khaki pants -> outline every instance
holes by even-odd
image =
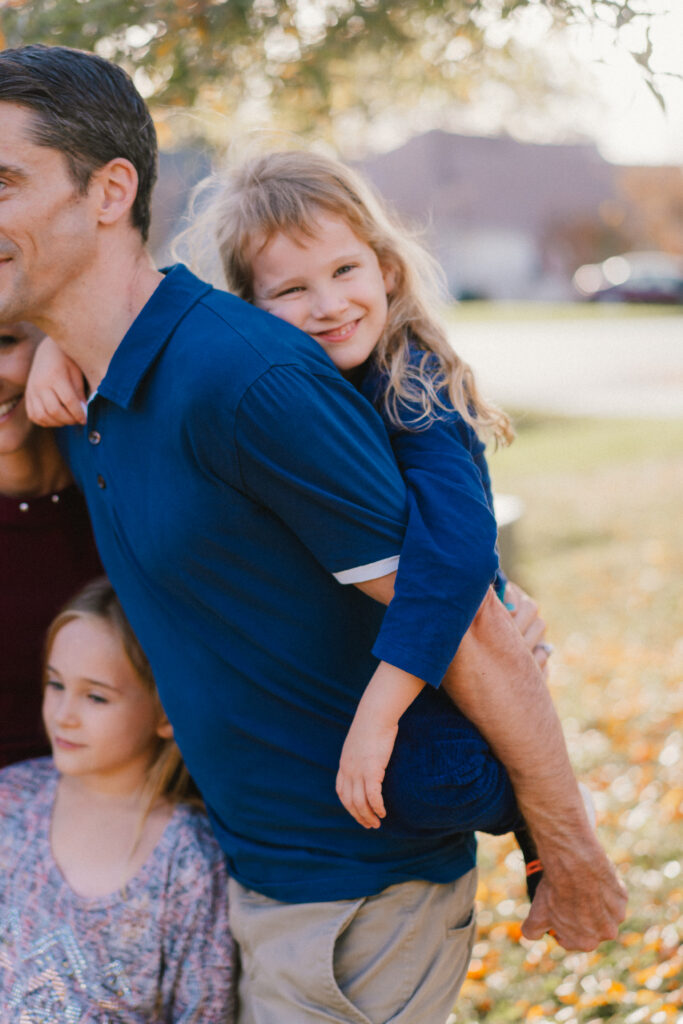
[[[413,1024],[445,1024],[465,976],[471,953],[475,926],[473,905],[476,886],[476,868],[456,882],[442,885],[417,880],[395,885],[372,897],[326,903],[291,904],[277,902],[230,881],[230,924],[241,951],[238,1024]]]

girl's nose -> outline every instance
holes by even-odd
[[[348,307],[348,301],[341,288],[332,285],[329,287],[321,288],[316,291],[313,297],[312,306],[312,311],[314,316],[321,319],[329,319],[339,315]]]
[[[78,724],[78,715],[75,698],[67,695],[63,694],[56,707],[54,718],[56,724],[60,726],[66,726]]]

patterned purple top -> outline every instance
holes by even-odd
[[[137,874],[119,893],[99,898],[81,898],[67,884],[52,856],[49,833],[58,775],[49,758],[17,764],[0,771],[0,1023],[13,1024],[175,1024],[234,1024],[233,945],[227,923],[227,879],[223,858],[204,813],[178,805],[154,851]]]

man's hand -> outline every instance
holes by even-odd
[[[509,610],[515,624],[520,633],[525,644],[531,652],[541,670],[544,680],[547,680],[548,672],[547,662],[552,650],[552,646],[544,642],[546,623],[540,615],[537,603],[515,583],[508,581],[504,596],[505,603]]]
[[[55,427],[86,422],[84,381],[82,372],[74,362],[68,358],[51,338],[46,336],[37,348],[34,358],[25,393],[26,409],[31,420],[44,427]]]
[[[571,851],[571,857],[543,860],[544,874],[537,891],[529,914],[522,926],[523,935],[529,939],[537,939],[550,931],[565,950],[592,951],[603,941],[616,939],[618,932],[618,925],[624,919],[627,896],[625,888],[598,842],[594,841],[590,846]]]

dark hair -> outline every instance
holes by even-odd
[[[128,74],[118,66],[93,54],[71,48],[36,44],[0,52],[0,101],[12,102],[30,109],[37,114],[30,134],[36,144],[56,149],[64,154],[72,176],[81,193],[86,193],[93,172],[115,158],[125,157],[134,165],[139,179],[136,199],[131,211],[132,222],[146,242],[149,233],[151,193],[157,176],[157,146],[156,133],[150,113]]]

